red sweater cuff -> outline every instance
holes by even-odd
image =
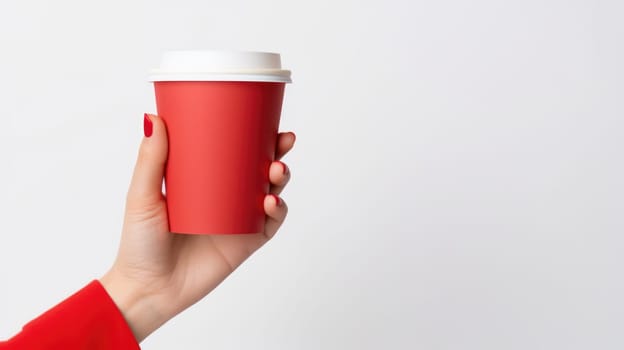
[[[139,346],[122,314],[99,281],[94,280],[82,289],[24,326],[22,331],[6,343],[0,342],[0,349],[31,349],[100,350],[108,349],[129,350],[140,350]]]

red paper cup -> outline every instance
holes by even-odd
[[[167,126],[169,150],[165,176],[165,184],[170,231],[175,233],[198,234],[249,234],[263,232],[265,222],[264,199],[269,189],[269,167],[274,158],[285,84],[290,82],[290,72],[281,69],[280,55],[271,53],[218,51],[176,51],[166,53],[159,69],[152,72],[151,80],[154,84],[158,115],[164,120]]]

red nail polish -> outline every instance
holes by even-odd
[[[146,112],[144,115],[144,133],[145,137],[149,137],[152,135],[153,131],[153,123],[149,117],[149,116]]]
[[[273,196],[274,199],[276,203],[276,206],[281,206],[281,200],[277,195],[273,194],[270,195]]]

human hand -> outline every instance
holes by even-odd
[[[145,116],[146,137],[142,140],[137,161],[126,200],[126,207],[121,241],[117,257],[112,268],[99,280],[124,315],[138,342],[142,340],[167,321],[208,294],[254,252],[273,237],[285,219],[288,210],[285,202],[278,197],[291,177],[288,167],[279,160],[294,146],[295,133],[279,133],[277,142],[275,158],[269,169],[270,193],[264,200],[264,209],[267,216],[264,232],[256,234],[224,235],[199,235],[173,234],[169,232],[165,197],[161,191],[168,148],[166,126],[161,118],[153,115]]]

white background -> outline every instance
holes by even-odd
[[[294,177],[284,195],[291,212],[279,235],[206,298],[161,328],[141,345],[148,349],[624,349],[624,256],[624,120],[624,4],[620,1],[221,1],[0,1],[0,340],[18,332],[22,325],[105,272],[114,259],[121,227],[124,199],[141,136],[143,112],[155,112],[152,88],[145,79],[165,49],[226,48],[282,52],[283,65],[292,70],[294,83],[287,87],[281,128],[298,133],[296,149],[286,158]]]

